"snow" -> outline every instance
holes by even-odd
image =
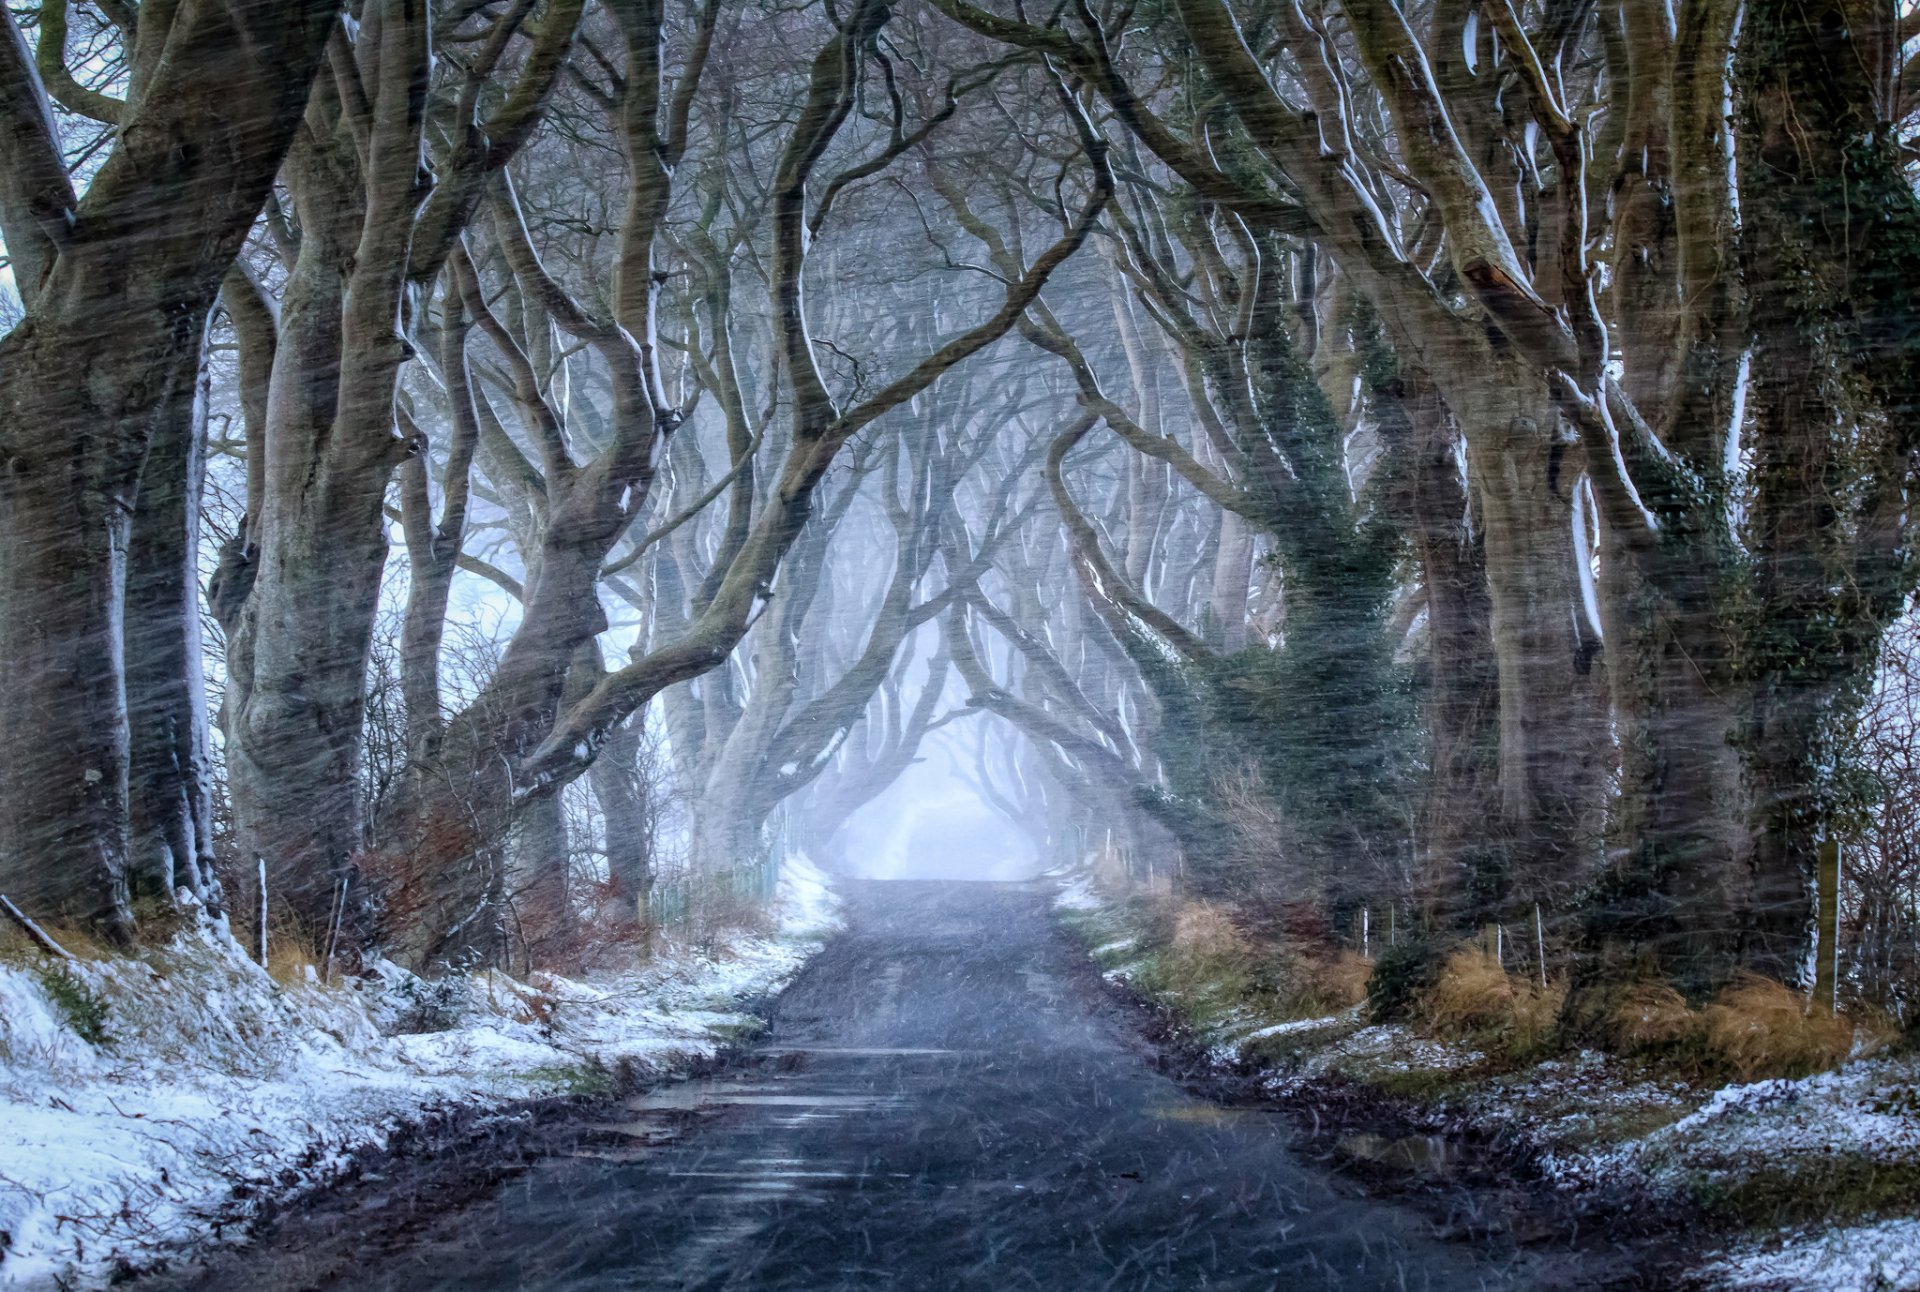
[[[1337,1014],[1321,1017],[1290,1020],[1261,1027],[1241,1039],[1241,1047],[1251,1042],[1277,1036],[1325,1029],[1340,1025],[1348,1019],[1347,1015]]]
[[[526,1098],[566,1092],[610,1073],[663,1079],[712,1054],[754,1022],[745,1005],[783,986],[837,924],[837,901],[825,877],[803,857],[783,863],[773,935],[735,934],[704,954],[666,939],[653,958],[633,968],[573,980],[537,973],[520,982],[496,971],[430,984],[384,961],[367,978],[324,987],[315,976],[282,988],[222,931],[197,923],[164,948],[138,957],[76,962],[63,983],[43,959],[0,962],[0,1288],[102,1286],[117,1271],[186,1245],[216,1241],[269,1199],[286,1199],[334,1177],[359,1150],[381,1146],[401,1127],[457,1106],[500,1111]],[[51,989],[98,1002],[106,1039],[96,1046],[77,1032]]]
[[[1058,910],[1085,912],[1100,910],[1109,904],[1095,888],[1090,875],[1083,871],[1065,877],[1054,899],[1054,905]],[[1060,879],[1061,875],[1055,874],[1053,878]]]
[[[1920,1218],[1898,1218],[1870,1224],[1832,1229],[1823,1227],[1790,1232],[1779,1239],[1745,1246],[1709,1264],[1702,1272],[1719,1285],[1732,1289],[1829,1289],[1833,1292],[1875,1292],[1920,1286]]]

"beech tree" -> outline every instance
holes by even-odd
[[[190,672],[198,660],[190,559],[204,327],[220,283],[256,217],[298,125],[335,13],[331,0],[114,6],[124,98],[81,88],[65,64],[66,4],[41,4],[36,45],[31,50],[10,7],[0,37],[0,224],[25,314],[0,342],[0,448],[7,465],[0,491],[0,539],[8,554],[0,580],[0,647],[17,671],[0,704],[0,787],[11,806],[0,829],[0,883],[39,910],[88,920],[116,938],[129,932],[130,782],[142,799],[144,849],[166,854],[168,878],[202,882],[204,697]],[[74,189],[47,90],[113,125],[107,157],[78,192]],[[145,500],[139,548],[128,542]],[[172,741],[153,740],[155,724],[172,728]],[[130,729],[130,711],[140,716],[138,745]],[[170,775],[151,759],[176,760]]]
[[[635,929],[662,858],[716,875],[764,855],[777,828],[819,847],[937,741],[984,800],[1062,861],[1099,857],[1268,925],[1335,931],[1387,905],[1433,954],[1489,925],[1534,919],[1573,975],[1568,1035],[1592,1035],[1624,985],[1654,978],[1700,999],[1743,972],[1793,981],[1806,959],[1822,849],[1867,830],[1898,837],[1899,772],[1873,688],[1898,672],[1913,595],[1916,205],[1910,21],[1892,4],[1684,2],[1674,9],[1509,0],[1075,3],[1048,14],[1001,0],[722,5],[718,0],[354,0],[346,5],[22,0],[0,39],[0,306],[0,645],[19,673],[0,701],[0,888],[33,913],[129,936],[138,906],[176,896],[251,913],[263,868],[276,931],[447,967],[542,958]],[[1897,881],[1873,880],[1874,920],[1906,930]]]

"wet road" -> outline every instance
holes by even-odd
[[[750,1062],[720,1077],[670,1086],[628,1102],[617,1123],[422,1225],[400,1246],[355,1252],[352,1213],[336,1216],[318,1239],[277,1240],[183,1286],[264,1289],[334,1287],[376,1290],[605,1289],[1439,1289],[1542,1286],[1542,1270],[1435,1237],[1419,1212],[1358,1197],[1351,1185],[1289,1151],[1285,1126],[1272,1113],[1223,1111],[1189,1096],[1152,1068],[1127,1019],[1104,1001],[1053,926],[1043,891],[1030,886],[902,883],[849,886],[849,928],[793,984]]]

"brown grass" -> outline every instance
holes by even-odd
[[[125,953],[117,951],[82,924],[59,921],[37,920],[38,927],[59,946],[80,960],[105,960]],[[8,953],[30,962],[50,961],[49,955],[8,919],[0,916],[0,945],[4,945]]]
[[[1607,1020],[1606,1034],[1612,1048],[1621,1053],[1638,1054],[1667,1049],[1684,1043],[1697,1034],[1699,1019],[1678,991],[1662,983],[1641,982],[1626,989]]]
[[[306,969],[310,966],[319,974],[323,956],[305,939],[286,930],[275,930],[269,925],[267,971],[276,982],[284,987],[304,982]]]
[[[1172,929],[1168,940],[1170,949],[1178,955],[1198,960],[1212,960],[1253,955],[1253,948],[1223,908],[1204,902],[1181,903],[1173,912]]]
[[[1466,946],[1448,956],[1439,977],[1423,1000],[1424,1017],[1438,1032],[1490,1042],[1516,1057],[1538,1052],[1553,1036],[1566,995],[1565,983],[1554,982],[1543,988],[1529,977],[1507,972],[1492,953],[1479,946]]]
[[[1313,976],[1313,986],[1332,1009],[1345,1009],[1365,1002],[1367,985],[1373,971],[1374,961],[1351,950],[1342,950],[1331,958],[1309,958],[1308,962],[1318,971]]]
[[[1804,994],[1778,981],[1744,973],[1733,980],[1702,1008],[1691,1007],[1675,989],[1657,982],[1638,983],[1624,990],[1607,1021],[1607,1041],[1616,1052],[1658,1059],[1707,1076],[1747,1081],[1771,1077],[1799,1077],[1840,1066],[1853,1051],[1857,1025],[1851,1017],[1809,1008]]]
[[[1745,974],[1729,985],[1701,1013],[1708,1053],[1725,1070],[1744,1080],[1775,1076],[1798,1077],[1839,1066],[1851,1052],[1854,1029],[1849,1019],[1820,1010],[1808,1011],[1803,995],[1776,981]]]

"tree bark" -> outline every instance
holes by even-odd
[[[201,506],[206,464],[207,373],[199,364],[198,377],[164,418],[157,418],[130,525],[130,548],[125,590],[126,701],[129,721],[130,881],[135,892],[171,900],[179,887],[215,910],[219,899],[212,864],[212,784],[202,651],[198,566]]]
[[[128,932],[128,727],[125,706],[123,595],[130,516],[149,444],[167,417],[191,402],[206,318],[220,281],[260,206],[301,113],[334,5],[315,0],[273,5],[184,0],[163,35],[172,54],[125,116],[114,150],[60,230],[56,257],[26,318],[0,345],[0,546],[10,555],[0,573],[0,654],[16,671],[0,702],[0,849],[0,880],[32,913],[87,919],[113,937]]]

